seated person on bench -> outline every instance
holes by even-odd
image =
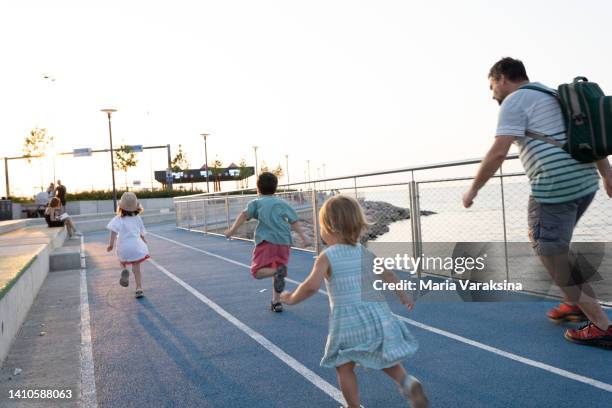
[[[46,208],[44,217],[49,227],[61,227],[66,226],[69,237],[78,236],[83,235],[76,228],[71,218],[65,213],[60,214],[60,207],[61,203],[58,197],[53,197],[50,201],[48,207]]]

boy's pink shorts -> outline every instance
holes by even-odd
[[[260,269],[267,267],[275,268],[281,265],[287,265],[289,260],[290,250],[290,245],[283,245],[275,244],[265,241],[263,241],[254,248],[251,267],[251,273],[254,277],[256,272]]]

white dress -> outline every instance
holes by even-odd
[[[117,256],[121,262],[132,262],[141,261],[148,257],[149,253],[147,245],[140,237],[140,234],[144,236],[146,232],[143,221],[140,216],[115,216],[108,224],[106,228],[118,234],[117,242],[116,246],[117,250]]]

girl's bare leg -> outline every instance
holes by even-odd
[[[393,379],[397,384],[403,396],[410,399],[411,406],[415,408],[425,408],[429,406],[427,397],[420,382],[413,377],[412,380],[416,380],[409,389],[405,389],[404,381],[407,377],[407,373],[401,364],[397,364],[393,366],[382,370]]]
[[[406,376],[407,375],[405,370],[401,364],[396,364],[396,365],[388,368],[384,368],[383,371],[388,375],[399,385],[402,383]]]
[[[132,270],[134,274],[136,283],[136,290],[142,289],[141,281],[141,277],[140,264],[138,263],[132,265]]]
[[[355,364],[356,363],[350,362],[337,367],[336,366],[337,375],[342,393],[347,403],[347,408],[360,408],[360,399],[358,385],[356,376],[354,372]]]

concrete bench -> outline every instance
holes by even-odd
[[[55,249],[61,247],[66,238],[66,228],[51,228],[45,227],[28,227],[0,234],[0,362],[4,359],[9,349],[11,344],[49,271],[49,254]]]

